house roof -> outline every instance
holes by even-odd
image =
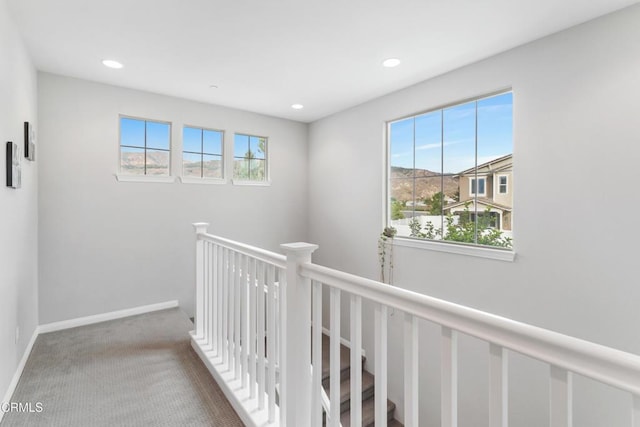
[[[478,205],[482,205],[501,210],[511,212],[512,208],[508,206],[496,203],[488,199],[484,198],[478,198],[477,201]],[[463,206],[468,203],[472,203],[475,201],[473,199],[462,201],[447,205],[442,209],[449,210],[456,207]]]
[[[491,168],[491,166],[504,162],[507,160],[512,159],[513,154],[510,154],[503,156],[481,164],[463,171],[456,175],[459,176],[475,173],[475,171],[480,169],[487,168],[492,172],[499,172],[512,167],[512,161],[505,164],[496,168]]]

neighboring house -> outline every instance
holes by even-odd
[[[459,201],[445,206],[445,213],[462,214],[467,208],[471,213],[471,219],[475,217],[476,212],[483,215],[487,210],[491,217],[491,226],[503,231],[512,231],[513,184],[512,169],[513,155],[509,154],[466,170],[459,173]]]

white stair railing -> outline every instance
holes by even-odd
[[[361,425],[363,414],[359,411],[362,393],[361,362],[362,325],[375,324],[375,426],[387,426],[387,330],[389,309],[403,315],[404,343],[404,422],[407,427],[419,426],[419,349],[418,319],[428,320],[441,326],[441,426],[457,427],[458,402],[458,370],[458,334],[463,333],[488,342],[489,364],[489,405],[490,427],[508,427],[508,353],[516,352],[550,364],[550,427],[571,427],[573,416],[573,373],[578,374],[627,392],[630,396],[631,427],[640,427],[640,356],[624,352],[497,316],[311,263],[311,254],[318,246],[302,243],[282,245],[285,256],[205,233],[207,224],[194,224],[197,233],[196,256],[196,324],[191,343],[245,423],[251,426],[322,426],[325,407],[328,425],[340,426],[340,345],[341,299],[343,294],[349,297],[349,320],[351,328],[351,425]],[[321,328],[310,326],[322,324],[323,287],[330,292],[330,402],[323,405],[322,371]],[[362,305],[364,301],[375,304],[375,319],[362,320]]]

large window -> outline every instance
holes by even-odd
[[[268,139],[264,137],[242,134],[235,134],[234,139],[234,169],[233,178],[242,181],[267,181],[267,151]]]
[[[126,117],[120,117],[120,173],[127,175],[143,175],[170,176],[170,159],[171,123]]]
[[[223,179],[223,146],[224,134],[222,131],[191,127],[184,126],[183,131],[183,177]]]
[[[512,248],[513,186],[512,92],[506,92],[450,106],[388,123],[388,224],[396,228],[398,236],[507,248]]]

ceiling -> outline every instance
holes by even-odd
[[[233,1],[207,0],[6,0],[38,70],[252,111],[304,122],[310,122],[374,98],[635,3],[635,0],[347,0],[237,0]],[[108,69],[101,64],[102,59],[114,59],[125,64],[121,70]],[[402,60],[396,68],[383,68],[380,62],[392,56]],[[293,103],[304,104],[303,110],[291,109]]]

